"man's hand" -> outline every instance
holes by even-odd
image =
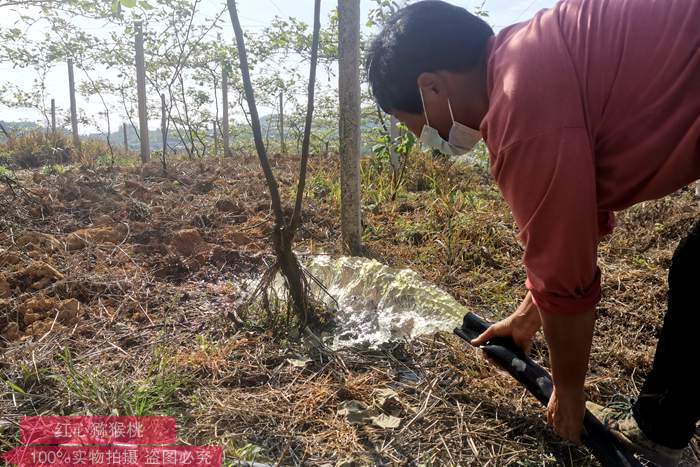
[[[547,419],[548,423],[560,437],[578,445],[581,445],[581,434],[583,430],[583,420],[585,413],[585,395],[583,390],[558,391],[556,385],[547,408]]]
[[[533,338],[539,330],[542,324],[538,310],[532,299],[532,295],[529,291],[523,302],[514,313],[505,319],[494,324],[479,336],[471,341],[472,345],[479,346],[484,344],[492,338],[500,336],[510,336],[518,347],[519,347],[527,354],[529,352]]]
[[[483,345],[492,338],[499,336],[510,336],[518,346],[528,354],[533,337],[542,326],[549,348],[554,388],[546,413],[548,423],[560,437],[580,445],[585,411],[585,401],[584,384],[588,363],[595,319],[595,310],[574,314],[553,314],[541,313],[533,301],[529,292],[525,299],[516,311],[506,319],[496,323],[471,342],[475,346]]]

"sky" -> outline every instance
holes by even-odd
[[[253,32],[261,30],[276,16],[283,17],[293,16],[311,24],[313,17],[313,0],[238,0],[239,15],[244,30]],[[486,0],[484,7],[490,14],[489,22],[497,31],[508,25],[529,19],[539,10],[553,6],[557,0]],[[55,97],[58,109],[69,109],[66,65],[57,65],[50,73],[47,80],[47,88],[48,100]],[[13,69],[10,64],[0,62],[0,85],[9,82],[29,91],[36,73],[30,69],[25,70]],[[43,119],[38,111],[8,108],[0,104],[0,121],[26,121],[39,122]],[[79,108],[92,115],[97,115],[102,109],[100,102],[96,98],[90,99],[78,95],[77,102]],[[210,14],[217,12],[225,5],[225,0],[204,0],[204,12]],[[0,27],[12,27],[17,19],[17,14],[9,11],[2,11],[0,17]],[[330,12],[338,3],[334,0],[322,0],[322,23],[326,24]],[[450,0],[450,3],[464,7],[471,11],[481,4],[484,0]],[[370,0],[361,0],[362,27],[374,2]],[[89,32],[100,29],[99,25],[85,24],[85,29]],[[29,36],[43,34],[40,28],[29,29]],[[225,38],[233,36],[231,29],[224,27]],[[97,128],[81,128],[81,132],[94,132]],[[157,128],[159,124],[155,120],[149,125],[153,128]],[[78,85],[82,78],[78,73],[76,79]],[[224,25],[229,27],[229,20],[226,16]],[[268,109],[262,108],[261,113],[265,114]],[[301,74],[307,74],[305,69]]]

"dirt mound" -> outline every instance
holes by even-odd
[[[226,248],[219,245],[216,245],[211,251],[209,259],[211,263],[219,267],[230,265],[234,265],[238,263],[242,262],[242,256],[240,251],[238,250]]]
[[[136,198],[141,201],[148,202],[153,196],[151,190],[141,183],[131,180],[125,180],[122,189],[123,192],[129,196]]]
[[[200,180],[194,183],[192,190],[194,193],[201,194],[206,194],[212,191],[215,187],[214,180],[208,179],[210,180]]]
[[[41,261],[32,261],[25,267],[21,268],[15,272],[7,275],[6,279],[13,289],[18,288],[23,291],[30,289],[35,291],[40,290],[57,281],[64,279],[64,275],[48,263]]]
[[[38,296],[26,299],[17,305],[11,313],[7,313],[8,303],[0,304],[0,312],[4,307],[7,311],[0,316],[0,335],[9,340],[15,340],[27,336],[42,336],[52,329],[61,330],[66,326],[71,326],[77,323],[81,313],[80,303],[74,299],[60,300],[44,296]]]
[[[141,166],[139,170],[141,177],[145,179],[150,178],[162,177],[166,174],[161,163],[156,161],[151,161]]]
[[[204,241],[196,229],[184,229],[175,233],[170,243],[171,246],[178,255],[186,257],[192,256],[206,246]]]
[[[92,227],[79,230],[68,235],[66,239],[66,246],[69,251],[82,249],[91,244],[102,244],[106,243],[115,244],[122,242],[125,238],[128,230],[126,226],[119,224],[118,225],[97,227]]]
[[[21,256],[17,252],[7,251],[0,250],[0,267],[5,268],[19,264],[22,260]]]
[[[23,233],[17,237],[16,242],[17,246],[24,248],[26,250],[37,250],[46,253],[51,253],[62,250],[64,247],[62,243],[53,236],[49,234],[38,232],[29,231]]]
[[[229,213],[237,215],[244,214],[246,210],[245,206],[240,202],[230,198],[222,198],[215,203],[216,209],[222,212]]]

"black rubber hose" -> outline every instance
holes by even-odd
[[[488,356],[495,363],[511,375],[545,406],[547,406],[553,390],[553,384],[550,374],[526,355],[513,341],[510,337],[496,337],[480,347]],[[624,466],[637,467],[643,465],[633,457],[596,417],[587,410],[584,419],[584,432],[581,440],[603,467]],[[480,335],[492,324],[473,313],[467,313],[464,317],[462,327],[454,330],[457,335],[471,344],[471,340]]]

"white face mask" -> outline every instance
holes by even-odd
[[[451,104],[448,98],[448,105],[453,123],[449,133],[449,141],[444,140],[436,129],[430,126],[427,111],[423,97],[422,89],[418,88],[420,93],[423,106],[426,123],[423,128],[419,139],[423,145],[427,146],[426,150],[435,149],[446,155],[453,156],[458,156],[463,155],[471,151],[478,142],[483,138],[479,131],[470,128],[454,120]]]

